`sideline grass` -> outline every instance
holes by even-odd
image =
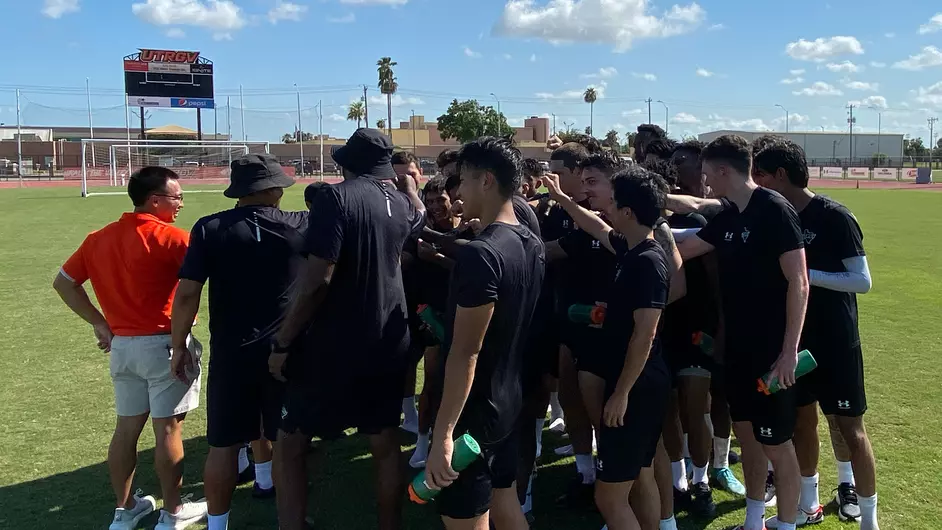
[[[74,189],[29,189],[0,191],[0,315],[4,324],[0,349],[0,422],[0,529],[103,528],[109,523],[113,502],[104,459],[114,419],[107,358],[94,347],[90,329],[64,307],[50,287],[57,269],[88,232],[116,218],[130,204],[123,195],[77,199]],[[942,287],[936,275],[942,268],[942,194],[902,191],[836,190],[828,194],[850,206],[862,224],[874,279],[874,290],[859,299],[870,409],[866,419],[878,460],[878,483],[882,529],[914,530],[935,528],[942,519],[942,414],[942,392],[936,380],[937,364],[942,355],[942,327],[938,325]],[[313,481],[311,511],[320,528],[375,529],[370,465],[363,439],[353,437],[316,450],[310,461],[319,472]],[[543,464],[535,489],[536,529],[598,529],[599,517],[558,510],[552,501],[572,472],[572,459],[556,459],[551,449],[566,442],[546,435]],[[185,490],[202,497],[201,469],[205,453],[205,408],[200,408],[188,418]],[[232,528],[273,528],[274,504],[252,500],[245,486],[235,494]],[[187,228],[199,217],[233,204],[219,193],[188,194],[178,225]],[[726,528],[743,520],[742,501],[717,492],[720,517],[711,523],[680,518],[680,528]],[[137,486],[149,492],[158,492],[153,470],[153,436],[147,431],[142,438]],[[821,497],[826,502],[836,481],[833,460],[822,429]],[[432,509],[408,506],[406,528],[438,528]],[[300,186],[287,193],[285,209],[302,208]],[[822,530],[854,527],[838,523],[832,508]],[[205,339],[207,317],[204,303],[196,333]],[[152,528],[156,518],[151,515],[140,528]],[[413,441],[403,435],[404,448]]]

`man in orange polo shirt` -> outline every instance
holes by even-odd
[[[181,502],[183,448],[182,423],[186,413],[198,407],[200,383],[199,362],[194,363],[189,384],[176,380],[170,372],[170,315],[179,270],[188,246],[189,233],[172,225],[183,205],[183,194],[175,172],[161,167],[147,167],[132,175],[128,185],[128,193],[134,206],[133,212],[123,214],[120,219],[89,235],[62,267],[52,285],[69,308],[92,326],[99,348],[110,353],[110,371],[114,387],[117,422],[108,453],[109,472],[116,499],[116,509],[110,530],[129,530],[136,527],[138,521],[157,508],[153,496],[130,495],[137,461],[137,443],[149,416],[153,418],[156,443],[155,466],[161,486],[164,505],[155,530],[179,530],[206,517],[206,502]],[[83,286],[89,279],[102,309],[92,304]],[[198,357],[201,347],[191,336],[189,349]]]

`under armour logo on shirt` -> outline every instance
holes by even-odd
[[[760,434],[762,437],[771,438],[772,436],[772,429],[770,428],[760,427]]]
[[[735,235],[731,232],[726,232],[725,235],[724,240],[727,242],[731,242],[733,239],[733,235]]]
[[[597,240],[593,240],[592,243],[591,247],[594,249],[599,249],[600,247],[600,242]]]
[[[839,409],[844,410],[849,410],[850,406],[850,402],[849,400],[841,401],[843,400],[838,400],[837,404]]]
[[[562,222],[563,228],[567,229],[570,228],[570,221],[568,220],[563,220],[563,224]]]

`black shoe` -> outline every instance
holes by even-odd
[[[730,466],[740,463],[741,459],[738,453],[734,452],[735,451],[730,450],[728,454],[728,462]]]
[[[697,483],[689,490],[692,496],[689,511],[690,515],[700,518],[711,518],[715,516],[716,508],[712,495],[712,491],[709,485],[705,483]]]
[[[248,467],[244,470],[238,474],[237,484],[240,485],[246,484],[255,480],[255,471],[254,466],[250,463]]]
[[[584,484],[580,474],[570,481],[564,494],[557,498],[556,503],[557,505],[575,509],[593,509],[595,505],[594,498],[594,484]]]
[[[535,517],[532,511],[533,510],[526,512],[524,515],[527,522],[528,526],[532,527],[534,525],[535,521]]]
[[[859,521],[861,514],[858,502],[858,496],[854,485],[849,483],[841,483],[836,491],[836,496],[835,500],[838,506],[838,516],[841,521]]]
[[[674,513],[677,514],[683,511],[690,511],[692,502],[691,494],[689,490],[678,490],[675,486],[673,489],[673,505]]]
[[[274,486],[268,489],[264,489],[260,487],[256,482],[253,486],[252,497],[256,499],[270,499],[275,497],[276,491]]]

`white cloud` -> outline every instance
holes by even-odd
[[[798,84],[804,82],[804,78],[803,78],[799,76],[798,77],[790,78],[785,78],[780,81],[781,84],[785,84],[789,85],[794,84]]]
[[[79,0],[45,0],[42,11],[42,14],[50,18],[57,19],[68,13],[78,12],[80,9]]]
[[[790,74],[794,76],[799,76],[805,73],[806,69],[792,69],[791,71],[790,69]]]
[[[469,57],[470,58],[481,58],[482,54],[473,50],[466,46],[465,46],[463,50],[465,56]]]
[[[851,54],[859,55],[864,53],[863,45],[854,37],[848,36],[837,36],[828,38],[818,38],[813,41],[803,39],[787,44],[785,52],[794,59],[807,61],[822,62],[833,57]]]
[[[697,68],[696,73],[697,76],[704,77],[711,77],[715,76],[715,73],[707,70],[703,68]]]
[[[361,5],[387,5],[396,6],[408,4],[408,0],[340,0],[340,2],[344,4]]]
[[[855,73],[860,71],[861,67],[849,61],[846,60],[840,63],[830,63],[825,66],[829,71],[837,73]]]
[[[675,5],[660,15],[650,10],[648,0],[622,0],[616,1],[594,0],[554,0],[539,6],[535,0],[507,0],[501,18],[494,27],[494,32],[505,36],[542,39],[553,42],[590,42],[613,45],[615,52],[624,52],[631,48],[635,40],[664,38],[690,32],[701,24],[707,13],[696,2],[683,6]]]
[[[724,24],[720,23],[719,23],[711,25],[706,29],[709,31],[717,31],[722,30],[726,28]]]
[[[558,100],[573,99],[582,100],[586,89],[574,89],[572,90],[567,90],[559,93],[539,92],[534,95],[538,98],[549,100],[554,99]],[[596,85],[592,84],[586,88],[594,88],[596,91],[597,99],[601,99],[604,98],[607,82],[603,80]]]
[[[345,15],[340,17],[328,17],[327,20],[330,23],[339,24],[343,24],[354,23],[356,19],[354,13],[349,13]]]
[[[700,123],[700,119],[693,115],[681,112],[676,114],[671,120],[672,123],[689,124],[695,124]]]
[[[639,109],[634,109],[626,111],[624,111],[620,114],[624,117],[628,117],[637,115],[641,115],[644,111],[642,109],[638,108]]]
[[[942,81],[941,81],[932,85],[927,88],[919,87],[917,93],[916,101],[920,103],[933,106],[937,108],[942,108]]]
[[[531,54],[530,58],[530,62],[536,62],[537,60],[537,56],[535,54]]]
[[[882,96],[870,96],[856,103],[861,107],[874,107],[880,109],[886,109],[888,105],[887,106],[886,98]]]
[[[589,74],[584,74],[580,75],[580,78],[587,79],[596,79],[600,78],[605,79],[613,77],[618,74],[616,67],[602,67],[597,72]]]
[[[398,94],[393,94],[391,98],[391,103],[393,107],[396,107],[408,105],[413,106],[422,105],[426,104],[423,100],[417,97],[412,97],[404,98]],[[380,105],[385,106],[387,102],[385,95],[380,95],[376,96],[370,96],[369,101],[370,105]]]
[[[612,129],[619,130],[625,130],[626,128],[626,126],[620,123],[614,123],[611,127]]]
[[[768,131],[773,129],[762,120],[757,118],[745,119],[743,120],[725,117],[716,114],[712,114],[707,117],[708,122],[707,125],[709,129],[714,129]]]
[[[893,68],[915,71],[923,70],[925,68],[942,65],[942,52],[934,46],[925,46],[921,53],[911,56],[905,60],[899,61],[893,64]]]
[[[132,13],[143,21],[157,26],[174,25],[185,25],[205,28],[213,31],[213,38],[217,40],[231,40],[231,31],[239,30],[247,24],[243,14],[241,8],[229,0],[147,0],[143,3],[136,3],[131,6]]]
[[[842,91],[827,83],[818,81],[814,83],[810,86],[792,93],[795,95],[810,96],[830,96],[843,95]]]
[[[641,73],[633,72],[631,74],[634,78],[641,79],[648,81],[656,81],[658,77],[654,74],[650,73]]]
[[[268,12],[267,17],[272,24],[276,24],[280,21],[300,21],[302,16],[308,9],[309,7],[289,2],[282,2],[280,1]]]
[[[928,23],[920,26],[918,33],[921,34],[926,34],[931,33],[942,30],[942,12],[940,12],[931,17]]]
[[[874,68],[884,68],[888,65],[887,64],[883,62],[871,61],[870,66]]]
[[[885,37],[889,39],[895,38],[896,34],[892,32],[888,32],[884,34]]]
[[[346,120],[346,117],[335,113],[328,116],[328,120],[337,122],[341,122]]]
[[[164,34],[169,38],[185,38],[185,33],[182,29],[178,28],[169,28]]]
[[[879,88],[879,84],[859,81],[844,80],[844,87],[854,90],[865,91],[877,91]]]
[[[507,53],[504,53],[502,56],[503,59],[508,60],[512,60],[512,55]]]
[[[798,113],[791,113],[788,117],[788,123],[790,130],[797,125],[807,124],[810,120],[809,116]],[[770,121],[770,124],[777,129],[784,129],[786,120],[785,116],[781,116]]]

